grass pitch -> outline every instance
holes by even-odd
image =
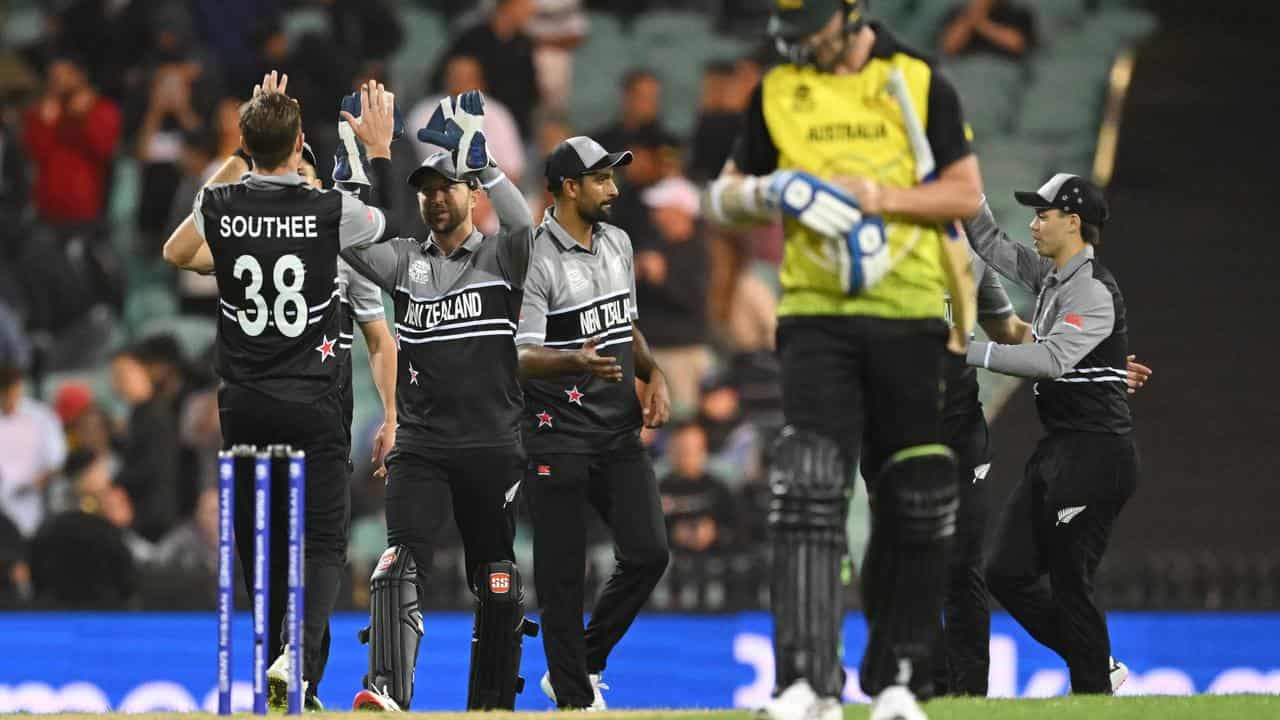
[[[1204,695],[1185,697],[1062,697],[1036,700],[982,699],[943,699],[926,703],[925,708],[931,720],[1250,720],[1280,720],[1280,695],[1242,695],[1214,696]],[[744,710],[686,710],[613,711],[604,713],[487,713],[483,714],[450,712],[432,713],[408,713],[397,717],[433,720],[524,720],[534,717],[552,717],[565,720],[752,720],[753,714]],[[179,714],[87,714],[44,715],[40,717],[85,720],[92,718],[119,718],[123,720],[171,720],[176,717],[193,720],[219,720],[217,715],[201,713]],[[844,710],[844,720],[866,720],[870,709],[864,705],[849,705]],[[353,720],[354,715],[345,711],[307,715],[310,720]],[[237,720],[252,720],[253,714],[236,714]],[[31,715],[0,715],[0,718],[19,717],[30,719]]]

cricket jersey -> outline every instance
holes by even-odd
[[[804,171],[822,179],[844,176],[868,178],[885,187],[910,187],[918,184],[917,158],[908,133],[908,107],[920,122],[933,156],[935,173],[970,154],[969,135],[955,90],[930,62],[898,42],[885,27],[872,22],[876,38],[867,63],[856,73],[837,75],[790,64],[780,65],[767,72],[752,98],[733,156],[737,168],[746,174],[761,176],[783,169]],[[845,240],[820,235],[792,218],[784,218],[785,244],[780,276],[783,293],[777,310],[780,316],[866,316],[890,319],[923,319],[944,317],[944,282],[940,225],[904,216],[885,215],[885,236],[896,265],[878,284],[852,295],[849,290],[850,251]],[[906,93],[902,98],[890,92],[891,78],[901,77]]]
[[[399,237],[383,243],[364,243],[345,249],[342,258],[393,296],[398,358],[396,399],[398,420],[397,443],[410,447],[449,448],[506,447],[520,443],[519,418],[523,405],[515,337],[533,230],[532,214],[518,189],[495,167],[479,174],[501,224],[498,232],[487,237],[475,230],[453,253],[445,254],[430,233],[425,241]]]
[[[999,229],[985,201],[979,216],[963,223],[974,251],[1003,276],[1023,285],[1038,295],[1032,324],[1034,343],[1007,345],[985,342],[970,343],[967,355],[968,363],[998,372],[1036,379],[1034,389],[1038,413],[1046,430],[1128,434],[1133,428],[1127,393],[1127,323],[1124,299],[1112,274],[1095,259],[1093,246],[1087,245],[1060,268],[1030,247],[1014,241]]]
[[[238,183],[211,185],[198,192],[192,214],[198,234],[205,239],[213,256],[219,292],[216,368],[224,383],[246,387],[282,400],[309,402],[338,392],[348,369],[349,349],[344,349],[338,254],[341,245],[378,239],[386,226],[381,211],[336,191],[317,190],[297,173],[268,177],[249,173]]]
[[[636,393],[632,331],[638,315],[632,245],[627,232],[604,222],[593,226],[591,249],[584,247],[561,226],[550,207],[535,235],[516,343],[565,350],[578,350],[590,338],[600,338],[597,353],[615,357],[623,370],[623,380],[614,384],[589,373],[527,380],[524,384],[525,406],[523,417],[525,448],[531,454],[561,454],[592,453],[610,449],[634,439],[642,425],[642,413]]]

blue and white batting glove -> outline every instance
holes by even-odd
[[[484,112],[484,97],[480,91],[469,91],[454,98],[444,97],[425,127],[417,132],[420,141],[436,145],[452,152],[455,166],[460,174],[476,172],[488,168],[492,162],[483,130]]]
[[[358,139],[348,120],[340,119],[338,124],[339,144],[335,154],[335,161],[332,179],[337,183],[343,183],[351,185],[370,185],[367,150]],[[350,113],[359,123],[361,113],[360,92],[356,91],[342,98],[340,110]],[[405,123],[397,102],[393,108],[394,113],[393,140],[398,139],[404,135]]]
[[[840,242],[842,251],[838,253],[843,288],[848,295],[856,294],[876,284],[892,269],[893,264],[886,239],[883,220],[876,216],[865,215],[856,199],[840,188],[801,171],[778,171],[769,176],[763,193],[766,206],[781,210],[814,232]]]

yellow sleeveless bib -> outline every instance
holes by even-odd
[[[768,72],[763,81],[763,112],[768,131],[778,151],[778,168],[804,170],[824,180],[840,175],[869,177],[886,186],[905,187],[916,185],[915,164],[899,105],[886,88],[891,70],[900,69],[919,117],[927,118],[931,68],[924,61],[899,52],[888,58],[872,58],[860,73],[849,75],[822,74],[812,68],[781,65]],[[902,319],[944,317],[944,284],[937,224],[921,224],[899,216],[885,216],[886,236],[893,258],[902,257],[892,271],[874,287],[855,296],[844,294],[838,267],[843,243],[813,233],[791,218],[785,218],[785,250],[780,273],[783,292],[778,315],[855,315]]]

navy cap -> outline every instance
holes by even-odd
[[[547,156],[545,173],[551,192],[558,192],[564,179],[579,178],[584,175],[614,167],[628,166],[634,157],[630,151],[608,152],[596,141],[586,136],[574,136],[563,141]]]

